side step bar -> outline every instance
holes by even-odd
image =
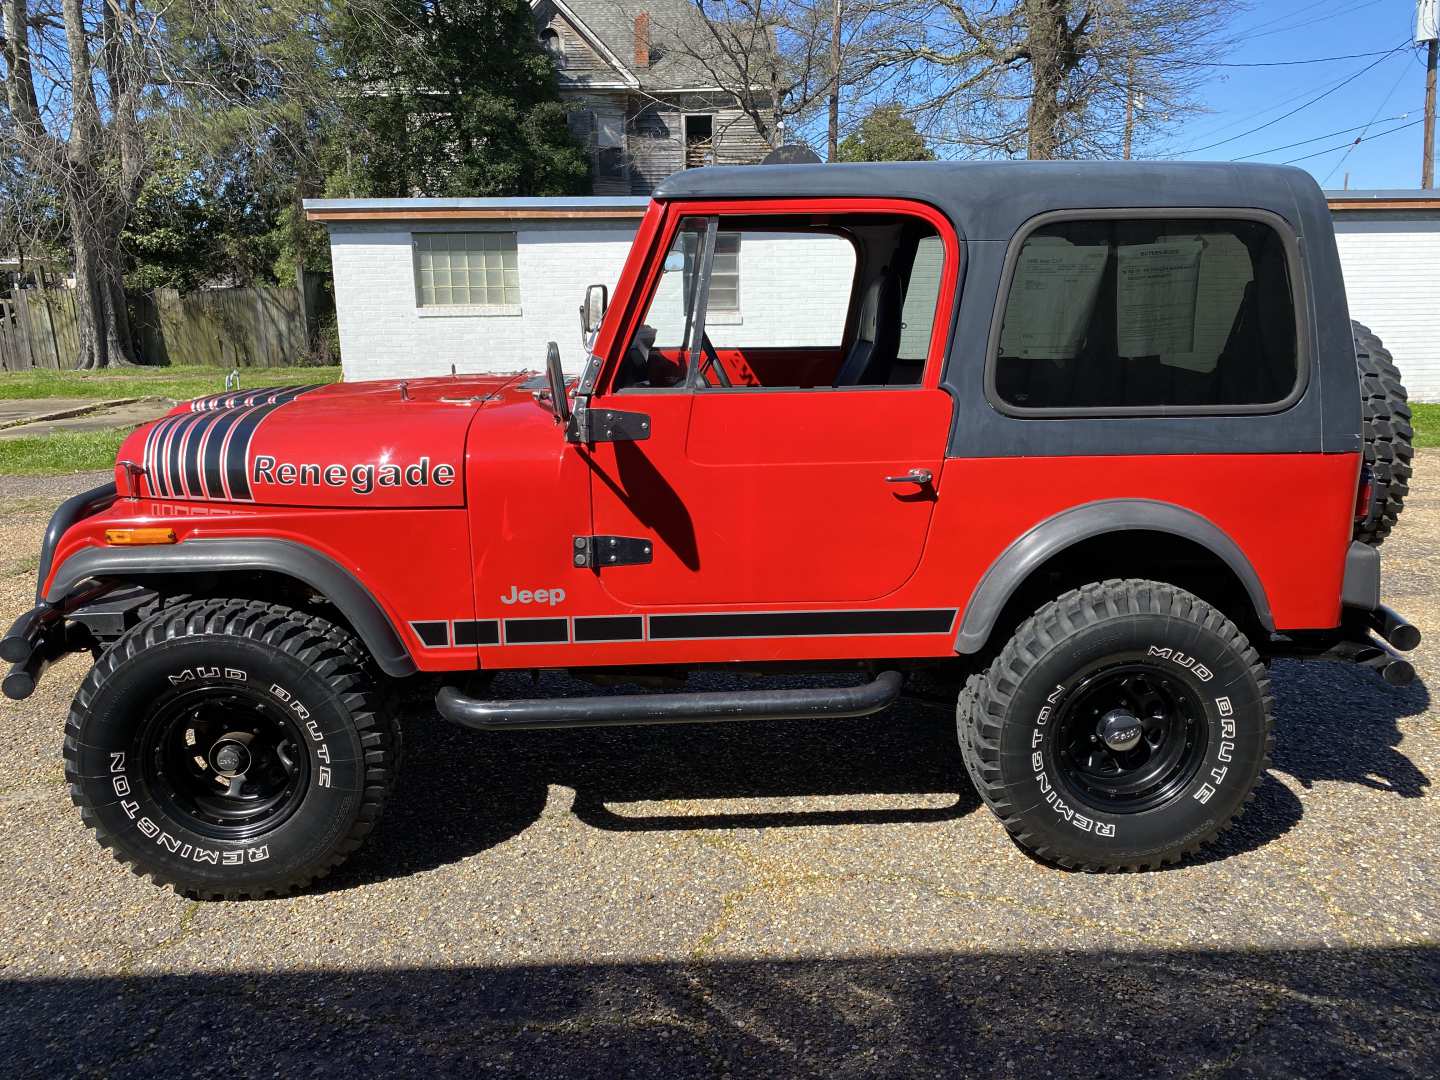
[[[856,687],[620,695],[556,699],[480,700],[467,696],[455,687],[443,687],[436,696],[436,706],[444,718],[464,727],[489,731],[528,730],[727,721],[857,717],[872,714],[892,705],[900,696],[903,680],[901,673],[887,670],[868,683]]]

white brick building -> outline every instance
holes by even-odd
[[[1398,360],[1412,400],[1440,402],[1440,191],[1330,191],[1329,197],[1344,274],[1350,314],[1378,334]]]
[[[501,372],[539,369],[549,340],[558,341],[567,371],[580,365],[578,306],[588,283],[616,281],[647,200],[631,196],[564,199],[313,200],[306,203],[310,219],[324,221],[330,230],[343,367],[348,380],[444,374],[454,365],[461,372]],[[1415,400],[1440,401],[1440,198],[1434,192],[1333,192],[1330,199],[1352,316],[1371,326],[1393,348]],[[734,309],[712,310],[706,320],[717,346],[831,344],[844,317],[819,305],[787,303],[786,282],[806,281],[806,295],[845,297],[853,264],[833,239],[776,238],[743,242],[734,261]]]

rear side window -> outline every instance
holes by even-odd
[[[1281,404],[1298,389],[1299,375],[1295,305],[1286,248],[1275,227],[1258,220],[1186,217],[1055,221],[1039,227],[1026,237],[1012,267],[992,375],[997,403],[1017,411],[1066,412],[1165,411],[1180,409],[1206,412],[1247,411]]]

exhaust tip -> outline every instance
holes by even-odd
[[[36,678],[29,672],[17,664],[17,668],[6,675],[0,685],[0,689],[7,698],[18,701],[28,698],[34,691],[36,684]]]
[[[1387,639],[1392,646],[1403,651],[1410,651],[1418,647],[1421,641],[1421,634],[1418,628],[1411,624],[1405,623],[1393,627]]]
[[[1413,683],[1416,674],[1414,666],[1406,660],[1400,659],[1393,659],[1381,669],[1381,675],[1386,682],[1394,686],[1401,687],[1407,686]]]

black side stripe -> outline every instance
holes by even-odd
[[[630,616],[620,616],[578,617],[574,619],[574,642],[579,643],[638,641],[643,639],[643,617],[638,615]]]
[[[891,636],[952,634],[957,609],[901,609],[891,610],[669,614],[523,618],[503,620],[503,645],[630,642],[646,640],[645,624],[648,617],[649,640],[710,640],[793,637]],[[411,622],[410,626],[430,648],[501,645],[501,619]]]
[[[510,619],[504,620],[505,644],[524,644],[565,643],[569,642],[568,621],[565,617],[552,618]]]
[[[456,647],[487,645],[495,645],[499,643],[499,621],[493,620],[458,620],[453,622],[453,642]]]
[[[893,610],[731,613],[648,616],[650,640],[722,639],[760,637],[793,637],[937,634],[950,632],[956,613],[955,609]]]
[[[449,623],[444,620],[432,620],[430,621],[411,621],[410,626],[417,636],[427,647],[436,648],[444,648],[450,644],[449,629]]]

